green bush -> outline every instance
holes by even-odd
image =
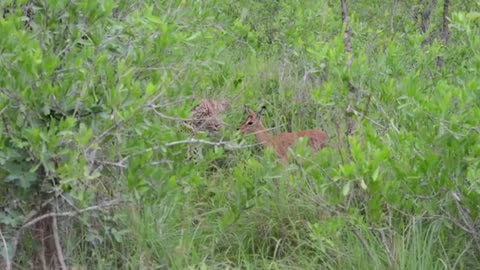
[[[26,0],[0,2],[0,230],[3,264],[24,269],[43,260],[47,251],[55,253],[55,268],[63,261],[68,267],[144,269],[226,268],[433,269],[473,269],[479,266],[480,239],[480,129],[479,31],[480,5],[471,3],[468,9],[458,1],[449,1],[449,40],[443,38],[443,3],[383,1],[348,1],[353,52],[351,68],[347,68],[340,1],[174,1]],[[293,149],[290,164],[279,163],[272,150],[254,146],[254,137],[241,135],[236,130],[244,118],[243,105],[247,103],[253,107],[268,106],[264,122],[275,133],[320,127],[329,133],[329,147],[313,157],[302,142]],[[219,135],[196,134],[196,139],[213,143],[200,145],[201,156],[194,162],[187,159],[192,135],[182,125],[197,100],[204,97],[230,98],[233,108],[222,117],[226,124]],[[346,136],[346,117],[354,117],[356,132]],[[39,230],[52,236],[38,243]],[[350,84],[356,91],[353,103],[349,96]],[[49,216],[40,222],[28,223],[43,215]],[[59,245],[47,245],[54,238],[59,238]]]

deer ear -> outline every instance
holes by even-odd
[[[257,118],[261,119],[266,109],[266,106],[262,106],[260,110],[257,115]]]
[[[253,112],[250,107],[250,105],[246,104],[245,107],[245,112],[248,114],[253,114]]]

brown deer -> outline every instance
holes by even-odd
[[[262,106],[261,110],[257,113],[251,110],[247,104],[245,107],[247,115],[246,119],[239,129],[241,132],[246,133],[255,134],[258,142],[268,147],[272,147],[282,161],[287,162],[288,160],[287,154],[288,152],[288,148],[294,144],[300,137],[306,137],[309,139],[308,144],[313,150],[313,154],[317,152],[325,146],[328,135],[324,131],[318,130],[309,130],[287,133],[281,133],[277,135],[271,135],[262,123],[262,117],[266,108]]]

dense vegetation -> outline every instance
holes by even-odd
[[[0,267],[22,269],[64,267],[80,269],[226,269],[478,269],[480,265],[480,73],[480,4],[473,1],[448,0],[382,1],[346,1],[348,20],[342,17],[342,1],[298,0],[155,1],[151,0],[5,0],[0,2],[0,245],[3,260]],[[277,132],[320,128],[330,133],[329,147],[312,157],[304,142],[293,148],[289,165],[279,162],[272,150],[252,146],[254,138],[236,132],[245,117],[243,106],[248,102],[255,110],[266,104],[265,124]],[[194,146],[184,121],[200,98],[230,98],[231,106],[223,117],[224,129],[211,137],[205,131],[195,135],[200,141]],[[194,159],[190,158],[192,146],[198,151]]]

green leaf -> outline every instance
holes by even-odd
[[[350,187],[351,183],[349,180],[343,187],[342,190],[342,194],[343,196],[347,196],[349,194],[351,186]]]
[[[372,179],[374,182],[377,181],[379,175],[380,169],[380,167],[377,167],[375,171],[374,171],[372,175]]]
[[[186,41],[191,41],[195,39],[202,34],[200,33],[202,32],[197,32],[195,33],[186,39]]]
[[[80,126],[79,131],[77,135],[77,141],[80,145],[85,147],[86,146],[88,145],[93,135],[93,131],[89,128],[88,129],[84,123],[81,123]]]
[[[366,190],[367,188],[367,186],[363,178],[362,180],[361,178],[360,185],[363,190]]]
[[[161,18],[151,14],[148,14],[144,17],[151,22],[152,22],[159,25],[163,26],[164,24]]]

